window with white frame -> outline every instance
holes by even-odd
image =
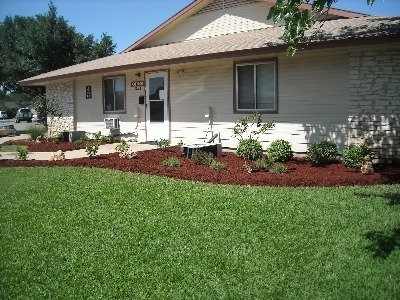
[[[236,112],[256,111],[269,112],[277,112],[277,106],[276,61],[265,61],[267,62],[245,63],[236,64],[236,85],[235,108]]]
[[[104,92],[104,112],[120,112],[125,111],[125,77],[111,77],[109,78],[104,78],[103,82]]]

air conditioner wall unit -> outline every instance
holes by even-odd
[[[105,118],[104,121],[105,125],[105,129],[119,129],[120,127],[119,120],[120,122],[119,118]]]

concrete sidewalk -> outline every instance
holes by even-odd
[[[27,160],[49,160],[54,152],[29,152],[28,155]],[[132,142],[127,143],[133,151],[142,151],[154,149],[158,147],[152,144]],[[117,152],[114,148],[120,143],[115,143],[109,144],[100,145],[97,155],[113,153]],[[84,149],[79,149],[81,150],[65,151],[65,159],[71,159],[84,157],[88,157]],[[17,155],[17,152],[0,152],[0,159],[16,159]]]

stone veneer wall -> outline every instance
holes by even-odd
[[[57,103],[59,110],[59,116],[48,116],[47,123],[48,121],[48,135],[51,137],[56,137],[60,132],[65,131],[71,131],[75,130],[74,95],[74,82],[59,82],[57,83],[53,83],[46,86],[46,98],[50,101],[54,101]]]
[[[385,50],[381,50],[359,51],[350,53],[350,69],[349,73],[350,101],[349,134],[349,144],[360,144],[364,143],[374,149],[376,162],[390,162],[394,159],[400,159],[400,49]]]

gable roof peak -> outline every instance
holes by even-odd
[[[255,2],[263,2],[271,6],[275,4],[277,0],[193,0],[192,2],[167,20],[144,36],[121,52],[121,53],[125,53],[142,48],[145,43],[161,32],[167,30],[171,28],[183,19],[187,18],[197,13],[207,6],[213,3],[217,2],[221,2],[224,8],[231,6],[235,2],[239,2],[242,4],[247,4]],[[331,8],[329,12],[331,15],[335,15],[341,18],[348,18],[361,17],[366,16],[365,14],[339,9]],[[304,3],[299,6],[303,9],[311,9],[311,4]]]

